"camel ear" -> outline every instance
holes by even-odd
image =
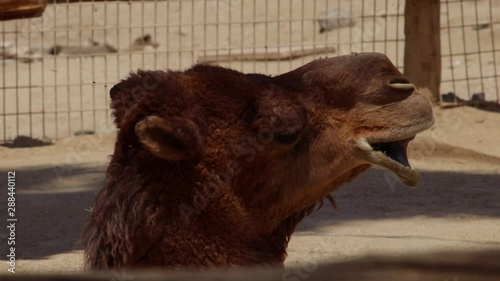
[[[191,122],[177,118],[165,119],[155,116],[149,116],[138,122],[134,128],[139,140],[146,150],[158,157],[167,160],[176,161],[193,159],[200,156],[201,148],[199,134],[195,125]]]

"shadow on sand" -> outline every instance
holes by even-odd
[[[417,216],[437,217],[470,215],[500,218],[500,175],[486,175],[446,172],[424,172],[421,186],[417,189],[407,189],[387,175],[384,170],[372,169],[357,180],[333,194],[340,209],[339,214],[335,214],[326,201],[322,209],[300,224],[297,231],[312,231],[325,225],[332,225],[340,222],[353,220],[402,219]],[[95,194],[103,184],[106,166],[101,164],[87,166],[71,167],[62,178],[58,178],[53,168],[47,166],[16,170],[16,216],[18,220],[16,227],[18,259],[39,259],[81,248],[78,244],[81,229],[87,213],[86,209],[93,204]],[[3,203],[0,212],[0,220],[5,221],[6,207]],[[4,234],[0,238],[2,245],[6,245],[4,240],[8,237]],[[4,176],[6,171],[0,171]]]

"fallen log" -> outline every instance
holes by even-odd
[[[323,264],[307,263],[297,267],[281,269],[265,269],[261,268],[232,270],[198,271],[148,271],[136,272],[132,271],[90,272],[77,274],[53,275],[18,275],[10,274],[1,280],[10,281],[97,281],[122,280],[161,281],[177,280],[181,281],[194,280],[206,281],[225,280],[245,280],[252,281],[259,280],[266,281],[277,280],[281,281],[290,280],[297,280],[320,281],[326,280],[365,281],[405,280],[410,281],[455,281],[459,280],[476,281],[500,281],[500,250],[473,252],[448,252],[416,255],[400,257],[370,257],[346,262]]]

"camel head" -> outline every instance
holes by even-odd
[[[176,167],[195,168],[214,178],[223,179],[249,208],[264,209],[269,208],[269,197],[277,200],[279,208],[287,214],[292,214],[309,204],[313,204],[373,165],[381,166],[392,172],[407,186],[416,187],[420,179],[419,172],[410,167],[406,151],[408,144],[418,133],[431,127],[434,121],[431,105],[385,55],[376,53],[361,53],[316,60],[290,72],[274,77],[257,74],[242,74],[232,70],[205,65],[198,65],[184,72],[142,72],[117,85],[112,92],[116,121],[123,134],[134,134],[141,145],[132,145],[165,162],[157,167],[167,167],[174,162]],[[144,91],[134,91],[136,87],[148,88],[151,83],[155,86],[149,99],[141,96]],[[118,88],[130,90],[130,94],[121,94],[114,98]],[[134,101],[125,106],[119,106],[127,96]],[[164,168],[167,175],[173,168]],[[198,180],[203,185],[207,178]]]
[[[281,163],[281,167],[286,165],[288,172],[283,171],[274,174],[286,174],[282,182],[288,182],[288,186],[295,186],[296,194],[288,194],[288,200],[294,200],[296,204],[311,196],[315,198],[325,196],[372,165],[380,166],[392,172],[408,187],[416,187],[420,180],[420,174],[410,166],[407,155],[407,144],[419,133],[431,127],[434,121],[431,105],[425,97],[418,93],[416,88],[391,62],[385,55],[374,53],[362,53],[317,60],[275,78],[279,84],[289,86],[287,91],[294,93],[297,100],[306,110],[307,119],[295,146],[294,164]]]
[[[87,248],[87,262],[96,266],[124,266],[136,264],[174,265],[241,264],[278,263],[284,260],[289,237],[299,221],[332,192],[373,165],[381,166],[395,174],[406,186],[415,187],[420,181],[419,173],[410,166],[406,151],[409,142],[419,133],[431,127],[434,121],[431,105],[383,54],[362,53],[317,60],[284,74],[274,77],[258,74],[245,74],[225,68],[207,65],[197,65],[185,71],[140,71],[115,86],[110,91],[115,122],[119,130],[114,154],[108,169],[106,185],[98,196],[88,229],[95,228]],[[113,240],[108,254],[103,256],[98,250],[101,244]],[[218,254],[213,256],[201,251],[207,245],[217,245]],[[123,236],[127,238],[128,252],[120,251]],[[190,224],[180,225],[187,212]],[[188,236],[191,244],[187,248],[183,242]],[[175,251],[183,253],[184,258],[176,258]],[[134,260],[133,256],[144,257],[144,261]],[[126,229],[116,234],[112,229]]]
[[[409,142],[419,133],[431,127],[434,122],[431,104],[417,90],[415,86],[401,73],[397,69],[385,55],[374,53],[362,53],[315,61],[296,70],[302,77],[303,92],[300,97],[324,129],[311,145],[311,151],[321,152],[314,161],[324,162],[326,166],[333,161],[327,160],[337,155],[347,154],[343,161],[350,162],[354,165],[363,164],[372,164],[383,167],[391,171],[407,186],[416,187],[421,179],[417,170],[412,169],[409,163],[406,150]]]

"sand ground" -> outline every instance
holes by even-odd
[[[394,255],[412,252],[428,252],[442,250],[473,250],[500,247],[500,148],[498,144],[500,113],[467,107],[443,110],[436,109],[437,123],[432,129],[420,135],[410,146],[410,162],[423,172],[423,181],[418,189],[411,190],[404,187],[387,172],[379,169],[372,169],[357,180],[334,194],[340,209],[338,214],[327,204],[319,211],[304,220],[299,226],[290,243],[286,265],[303,265],[312,262],[347,260],[368,254],[383,254]],[[114,134],[100,136],[94,135],[65,138],[54,145],[34,148],[1,148],[0,172],[4,182],[6,171],[16,170],[18,218],[17,239],[18,271],[27,273],[81,271],[83,254],[77,242],[87,207],[91,206],[96,192],[101,188],[108,159],[113,150]],[[5,253],[6,235],[2,229],[0,240],[0,252]],[[0,221],[5,221],[6,210],[2,203]],[[5,268],[5,256],[1,254],[2,268]]]

